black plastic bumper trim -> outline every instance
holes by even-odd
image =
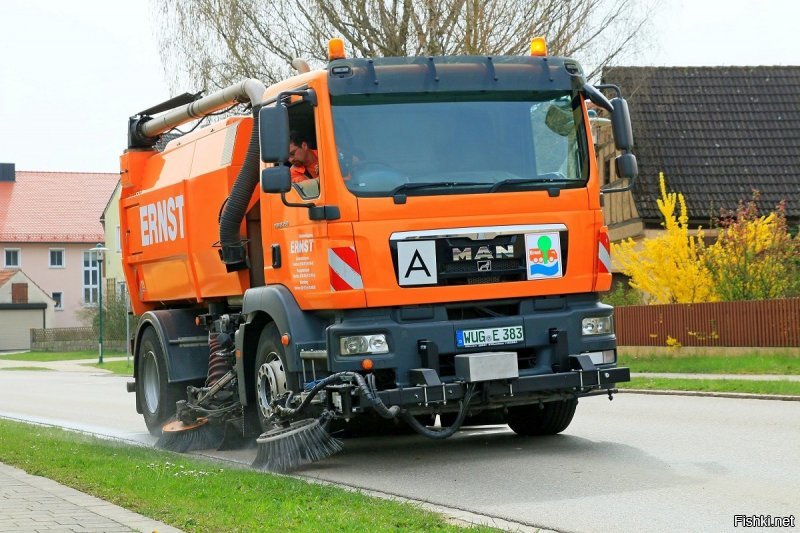
[[[553,374],[527,376],[506,380],[486,382],[483,397],[489,400],[508,399],[529,394],[550,391],[556,392],[577,388],[576,395],[581,396],[580,389],[593,388],[611,388],[617,383],[630,381],[630,368],[623,367],[607,369],[600,368],[592,371],[575,371]],[[456,382],[424,387],[420,386],[379,391],[378,396],[388,406],[395,405],[399,406],[437,404],[463,399],[466,389],[466,383]]]

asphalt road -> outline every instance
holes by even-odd
[[[560,436],[528,439],[517,437],[504,425],[464,429],[453,438],[439,442],[412,435],[347,439],[342,453],[297,473],[310,477],[424,501],[559,531],[742,531],[734,526],[734,515],[800,516],[800,402],[619,394],[612,403],[600,396],[581,400],[574,423]],[[2,415],[79,429],[145,443],[153,443],[124,386],[127,379],[97,373],[4,371],[0,373],[0,411]],[[213,453],[229,460],[251,462],[255,450]]]

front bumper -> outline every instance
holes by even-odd
[[[404,388],[417,384],[410,375],[414,369],[431,368],[445,381],[451,381],[455,374],[454,359],[457,355],[499,350],[517,353],[520,375],[545,375],[567,373],[571,368],[570,356],[616,349],[616,338],[613,332],[600,335],[583,335],[581,326],[583,318],[611,316],[611,307],[601,304],[594,293],[546,299],[542,298],[480,302],[480,306],[504,311],[506,315],[463,318],[457,316],[461,308],[479,305],[479,303],[452,305],[440,304],[417,308],[371,309],[343,312],[339,320],[327,328],[328,371],[332,373],[347,371],[362,371],[361,360],[369,357],[376,372],[385,371],[394,372],[394,385],[385,388]],[[457,341],[458,331],[521,326],[525,339],[502,345],[460,347]],[[341,355],[339,346],[341,337],[368,334],[384,334],[390,349],[389,353],[356,355]]]
[[[616,383],[630,381],[630,371],[628,367],[598,368],[591,370],[579,370],[550,374],[523,376],[511,379],[482,382],[478,384],[480,393],[473,398],[474,407],[496,407],[502,405],[519,405],[590,395],[613,389]],[[469,384],[465,382],[454,382],[433,385],[406,387],[401,389],[384,390],[377,393],[386,406],[397,405],[413,411],[434,411],[457,410],[459,402],[464,396]],[[361,401],[360,405],[368,405],[366,401]]]

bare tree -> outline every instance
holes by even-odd
[[[546,36],[550,54],[574,57],[592,67],[588,74],[593,79],[605,65],[636,46],[650,17],[649,9],[635,0],[254,0],[159,0],[153,4],[156,18],[160,21],[158,32],[163,61],[174,88],[187,89],[186,84],[208,89],[225,86],[246,77],[255,77],[267,83],[279,81],[290,73],[289,63],[297,56],[322,62],[326,59],[328,38],[336,36],[343,37],[350,55],[362,57],[440,55],[517,55],[526,53],[532,36]]]

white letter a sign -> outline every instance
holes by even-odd
[[[397,241],[398,259],[398,281],[400,286],[429,285],[437,283],[437,273],[435,241]]]

